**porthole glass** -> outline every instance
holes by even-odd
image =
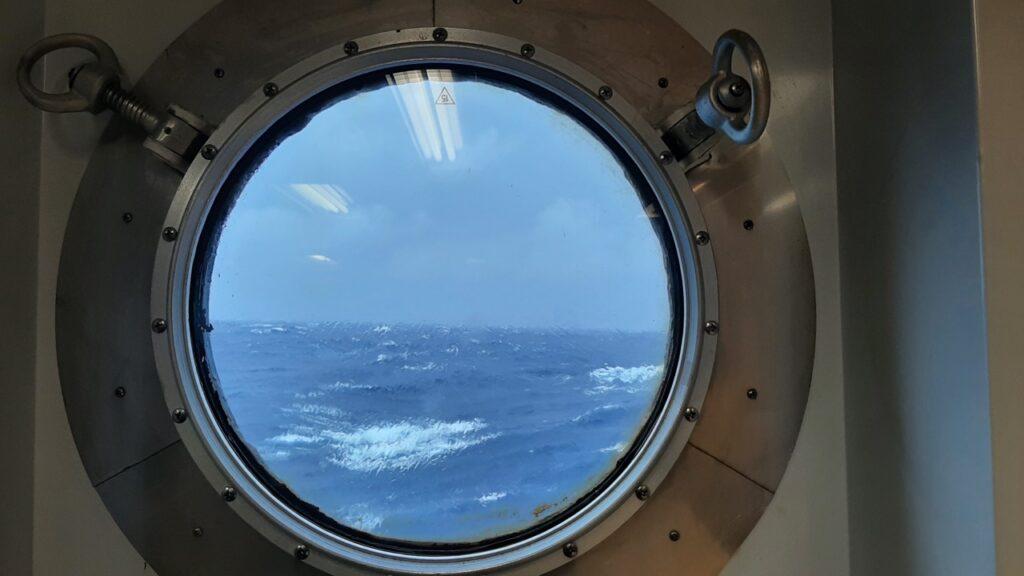
[[[267,487],[315,522],[355,539],[396,546],[452,549],[521,536],[558,521],[596,497],[630,460],[665,396],[677,349],[680,300],[670,236],[659,205],[635,166],[607,133],[558,96],[495,73],[466,66],[381,71],[339,86],[290,113],[261,138],[234,171],[209,216],[197,258],[193,284],[193,340],[208,399],[238,453]]]

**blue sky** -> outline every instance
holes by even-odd
[[[214,263],[209,310],[212,321],[343,321],[584,329],[667,330],[669,319],[668,281],[661,246],[640,200],[617,158],[578,121],[515,90],[442,69],[389,74],[377,85],[335,103],[314,117],[306,128],[282,142],[255,172],[227,219]]]

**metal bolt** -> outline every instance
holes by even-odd
[[[704,330],[708,335],[716,335],[719,331],[719,324],[715,321],[708,321],[705,323]]]
[[[344,52],[348,55],[356,55],[359,51],[359,46],[357,42],[353,41],[347,41],[344,46]]]
[[[646,501],[650,496],[651,492],[649,487],[645,485],[638,485],[635,490],[635,495],[638,499],[642,501]]]
[[[673,154],[669,151],[664,151],[659,154],[659,159],[662,164],[669,164],[673,162],[675,158]]]
[[[748,219],[743,222],[743,228],[748,231],[753,229],[754,227],[754,223],[752,220]]]
[[[225,70],[222,68],[215,68],[214,73],[215,77],[219,79],[224,77],[225,75]]]
[[[129,212],[124,212],[122,215],[122,221],[127,224],[132,222],[134,218],[133,214]]]
[[[521,55],[526,58],[532,58],[535,54],[536,51],[534,46],[528,43],[523,45],[521,48]]]
[[[613,95],[613,91],[611,87],[607,86],[601,86],[598,91],[598,95],[602,100],[606,100],[610,99]]]
[[[658,79],[658,86],[662,88],[666,88],[669,86],[669,82],[668,78],[664,77]]]
[[[575,543],[571,542],[563,545],[563,554],[569,558],[573,558],[577,556],[579,551],[578,547]]]
[[[747,390],[746,395],[748,399],[755,400],[758,398],[759,393],[757,389],[755,388],[751,388]]]
[[[296,558],[300,560],[304,560],[308,559],[310,555],[310,551],[306,545],[301,544],[296,546],[294,554]]]
[[[679,531],[673,529],[669,532],[668,536],[671,541],[675,542],[679,541],[681,536],[679,532]]]
[[[217,156],[218,150],[213,144],[207,144],[202,147],[201,151],[201,155],[204,159],[211,160]]]
[[[164,227],[162,234],[163,239],[170,242],[176,240],[178,236],[178,230],[173,227]]]
[[[172,411],[172,418],[174,422],[179,424],[184,423],[187,419],[187,412],[183,409],[179,408]]]
[[[744,82],[737,82],[732,83],[729,87],[729,91],[733,96],[738,97],[743,96],[746,92],[746,87]]]
[[[448,36],[448,31],[444,28],[436,28],[433,32],[432,36],[435,41],[439,42],[443,42],[447,40]]]
[[[698,246],[702,246],[707,245],[710,241],[710,235],[705,231],[698,231],[695,236],[695,241]]]
[[[167,324],[165,320],[159,318],[152,321],[151,327],[154,333],[161,333],[165,332],[167,328]]]
[[[699,412],[696,408],[692,407],[687,407],[684,411],[684,418],[689,422],[695,422],[699,417]]]
[[[115,397],[119,398],[123,398],[125,397],[127,392],[126,391],[125,387],[121,386],[119,386],[115,388],[114,393]]]
[[[237,497],[237,492],[235,488],[230,486],[226,486],[222,492],[222,498],[227,502],[233,502]]]
[[[271,98],[275,97],[279,92],[279,88],[274,82],[268,82],[263,87],[263,92],[266,97]]]
[[[192,535],[195,537],[202,537],[204,533],[202,528],[200,527],[196,527],[192,529]]]

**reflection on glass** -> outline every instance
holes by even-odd
[[[207,350],[221,401],[238,435],[267,470],[297,496],[337,522],[376,537],[420,543],[470,543],[527,529],[563,512],[607,478],[636,439],[655,406],[672,339],[670,291],[656,208],[644,199],[617,156],[575,117],[514,87],[462,69],[387,73],[333,101],[274,147],[242,185],[224,219],[209,273]]]

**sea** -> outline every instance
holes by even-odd
[[[636,438],[654,407],[663,376],[669,339],[668,333],[320,322],[216,322],[210,336],[208,355],[212,358],[219,392],[233,427],[262,465],[293,493],[339,523],[380,538],[426,544],[467,544],[527,529],[565,510],[607,477]]]

